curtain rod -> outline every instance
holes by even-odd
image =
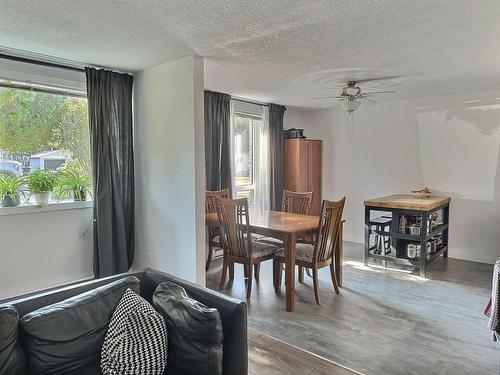
[[[260,103],[247,100],[235,98],[231,97],[231,100],[233,100],[250,104],[258,105],[268,107],[269,105],[270,104],[264,103]]]
[[[55,85],[43,85],[30,82],[26,81],[13,81],[7,80],[0,78],[0,87],[19,89],[22,90],[39,92],[50,93],[58,95],[64,95],[66,96],[83,98],[87,97],[86,92],[68,88],[62,87]]]
[[[85,72],[85,70],[86,69],[77,67],[50,62],[37,60],[24,57],[10,55],[2,53],[0,53],[0,58],[19,62],[26,63],[43,66],[51,67],[68,70],[83,72]]]
[[[51,67],[68,70],[81,72],[85,72],[83,65],[91,67],[98,69],[104,69],[109,70],[120,73],[132,75],[133,73],[126,71],[119,70],[103,66],[97,66],[97,65],[78,63],[82,65],[81,67],[52,62],[40,60],[32,58],[25,57],[13,55],[8,54],[0,52],[0,58],[19,62],[26,63],[43,66]],[[1,47],[0,51],[2,51]]]

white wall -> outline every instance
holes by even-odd
[[[199,57],[191,56],[176,61],[163,64],[141,71],[135,76],[135,97],[136,215],[136,253],[134,268],[138,269],[149,266],[200,284],[205,284],[204,263],[205,259],[204,193],[205,189],[205,169],[203,127],[203,60]]]
[[[500,91],[495,91],[408,100],[384,102],[374,105],[363,104],[354,114],[354,134],[347,134],[347,114],[336,106],[328,109],[306,112],[304,126],[307,137],[324,139],[323,186],[324,199],[337,199],[343,195],[347,196],[345,238],[350,241],[363,242],[364,199],[396,193],[406,193],[415,188],[429,186],[435,193],[452,197],[450,212],[450,257],[492,263],[500,256]]]
[[[21,207],[28,212],[19,214],[0,215],[0,252],[1,256],[0,269],[0,299],[11,297],[93,277],[92,265],[93,249],[91,231],[88,231],[92,213],[92,207],[53,211],[43,211],[35,208],[36,213],[26,207]]]
[[[307,121],[306,117],[309,113],[309,112],[297,110],[295,109],[287,108],[284,114],[283,123],[284,130],[292,128],[298,128],[300,129],[306,127],[305,122]]]

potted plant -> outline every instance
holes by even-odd
[[[49,194],[55,187],[57,183],[57,176],[54,172],[46,170],[41,169],[37,169],[30,174],[27,179],[28,187],[29,191],[35,195],[36,203],[40,205],[48,203],[49,199]]]
[[[20,193],[22,193],[22,186],[25,182],[23,178],[9,175],[0,174],[0,197],[1,203],[3,207],[14,207],[20,205]]]
[[[91,196],[92,180],[90,176],[73,168],[66,168],[60,172],[55,190],[58,197],[63,198],[68,198],[72,197],[74,201],[85,201],[90,194]]]

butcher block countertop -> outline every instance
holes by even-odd
[[[387,196],[373,199],[365,200],[364,202],[364,206],[387,208],[405,209],[409,210],[428,211],[447,203],[450,201],[450,197],[436,196],[432,196],[428,198],[418,197],[411,195],[397,194]]]

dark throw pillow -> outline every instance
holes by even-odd
[[[104,375],[163,375],[167,360],[167,332],[164,319],[147,301],[129,289],[124,294],[112,317],[102,350],[101,357],[101,368]]]
[[[184,288],[172,282],[167,281],[158,285],[153,295],[153,306],[164,316],[167,326],[169,337],[168,369],[185,374],[210,375],[222,375],[223,343],[222,323],[217,309],[208,307],[188,296]]]
[[[135,276],[130,276],[51,305],[43,307],[26,315],[21,318],[22,339],[30,368],[35,374],[51,374],[65,371],[70,372],[93,362],[99,362],[100,352],[105,338],[108,325],[115,309],[126,290],[130,288],[139,292],[139,281]]]
[[[18,336],[18,330],[19,320],[17,310],[11,306],[0,307],[0,375],[25,375],[25,360],[24,355],[17,340]]]

